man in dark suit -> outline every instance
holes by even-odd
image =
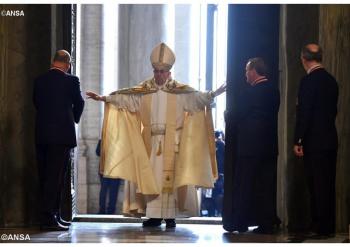
[[[238,105],[233,113],[232,117],[236,131],[235,159],[233,185],[233,196],[225,190],[224,197],[232,197],[232,213],[226,212],[230,219],[225,218],[225,209],[223,214],[224,229],[231,232],[232,231],[244,232],[248,230],[248,226],[258,225],[259,227],[253,231],[256,233],[272,233],[274,224],[276,224],[277,215],[276,210],[276,184],[278,145],[277,136],[277,122],[280,98],[277,86],[266,77],[267,73],[267,68],[262,58],[251,58],[246,65],[246,77],[249,85],[239,94]],[[230,180],[225,174],[225,184]],[[228,200],[224,199],[224,203]]]
[[[302,65],[308,74],[302,78],[300,83],[298,96],[294,146],[295,155],[299,157],[303,157],[311,198],[311,202],[312,222],[311,226],[318,235],[327,235],[334,234],[335,228],[335,183],[337,148],[337,133],[335,125],[335,121],[337,112],[338,90],[338,86],[336,80],[322,67],[322,49],[316,44],[309,44],[302,48],[301,57]]]
[[[67,73],[70,67],[70,54],[64,50],[60,50],[55,53],[52,65],[50,70],[37,78],[34,83],[33,100],[36,111],[36,126],[35,135],[37,160],[39,173],[40,193],[42,197],[40,215],[41,213],[41,228],[49,230],[63,230],[68,229],[69,223],[64,222],[60,217],[59,213],[60,195],[63,182],[63,177],[67,158],[71,149],[77,145],[76,141],[75,124],[79,122],[84,106],[84,100],[81,95],[79,79],[75,76],[71,75]]]

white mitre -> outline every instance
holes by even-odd
[[[150,58],[150,60],[154,69],[161,70],[170,71],[170,70],[175,62],[175,55],[173,51],[164,43],[161,43],[154,48],[153,49]]]

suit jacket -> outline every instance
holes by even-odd
[[[338,86],[336,81],[333,76],[328,73],[325,69],[320,68],[313,71],[309,74],[303,77],[300,83],[298,97],[296,121],[294,144],[300,143],[304,148],[304,152],[308,153],[313,152],[317,152],[327,150],[336,150],[338,145],[337,138],[337,133],[335,125],[335,121],[337,112],[338,90]]]
[[[66,145],[74,148],[77,144],[76,142],[75,123],[79,122],[84,106],[84,100],[81,94],[80,87],[79,78],[56,69],[52,69],[37,78],[34,83],[33,100],[36,110],[36,144],[51,144]]]
[[[218,173],[224,173],[224,161],[225,149],[225,145],[224,141],[220,140],[216,140],[215,142],[216,148],[216,158],[218,170]]]
[[[236,155],[240,157],[269,157],[278,155],[278,142],[277,129],[278,113],[280,101],[279,90],[268,80],[242,90],[238,98],[238,104],[235,108],[237,109],[233,112],[233,121],[236,131],[236,143],[237,151]]]

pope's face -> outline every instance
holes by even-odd
[[[154,75],[155,81],[157,85],[162,86],[170,76],[171,72],[163,70],[160,70],[154,69]]]

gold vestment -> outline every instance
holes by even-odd
[[[193,88],[173,80],[167,83],[163,90],[169,94],[168,99],[167,118],[164,153],[163,188],[158,188],[149,159],[151,147],[150,140],[151,136],[150,121],[150,95],[158,90],[150,79],[135,87],[114,92],[120,94],[143,94],[140,112],[133,113],[125,109],[121,109],[109,103],[106,103],[103,124],[100,169],[101,174],[105,177],[125,179],[135,184],[137,193],[136,197],[158,195],[163,192],[171,192],[177,189],[179,202],[181,208],[181,186],[192,185],[199,187],[212,188],[217,177],[217,168],[215,154],[215,144],[211,110],[209,106],[201,111],[192,113],[186,113],[184,120],[178,154],[176,160],[174,154],[175,141],[174,135],[176,128],[170,113],[176,99],[176,94],[195,92]],[[124,204],[124,213],[128,214],[125,209],[131,208]],[[140,203],[140,207],[145,204]]]

